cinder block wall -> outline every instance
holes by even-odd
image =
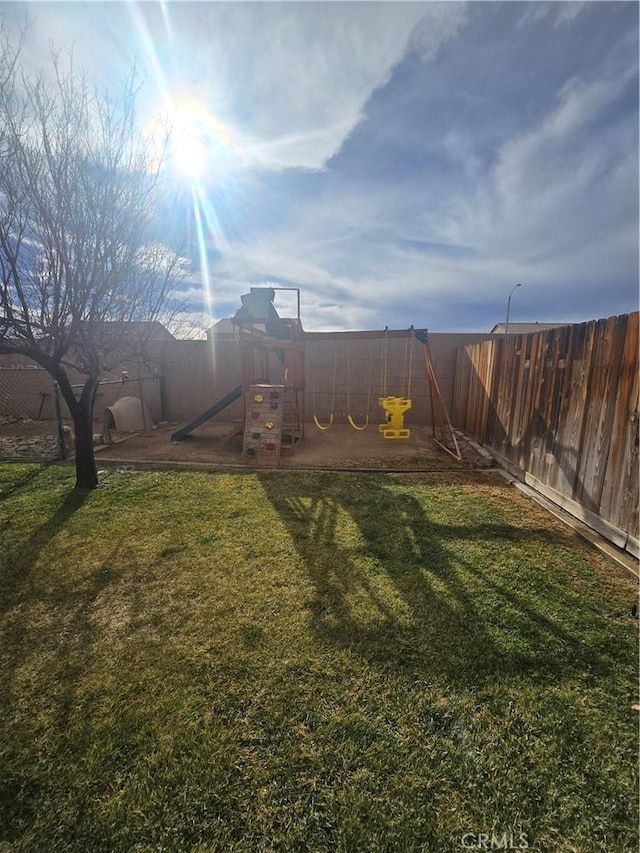
[[[238,341],[229,340],[217,341],[176,341],[165,347],[164,383],[167,417],[170,422],[186,423],[204,411],[240,383],[240,362]],[[230,421],[243,416],[242,401],[237,400],[219,416],[222,421]]]
[[[381,420],[382,412],[377,399],[382,396],[409,396],[413,406],[404,417],[407,424],[431,423],[431,411],[429,385],[426,376],[424,347],[415,337],[409,338],[402,333],[390,332],[386,338],[379,332],[345,332],[341,333],[308,333],[306,340],[306,395],[305,420],[311,421],[315,413],[321,423],[327,423],[333,407],[334,423],[346,423],[348,413],[359,424],[363,424],[368,410],[371,422]],[[489,334],[443,333],[429,333],[429,342],[433,363],[445,404],[450,412],[453,400],[456,356],[458,347],[490,338]]]
[[[425,374],[424,351],[421,343],[402,332],[364,332],[308,333],[305,340],[306,356],[305,421],[311,422],[315,413],[321,423],[327,423],[333,410],[335,424],[346,423],[349,413],[358,424],[364,424],[368,410],[371,424],[382,422],[383,415],[377,399],[382,395],[411,396],[412,408],[405,416],[407,425],[431,422],[429,390]],[[162,372],[163,379],[147,380],[143,386],[144,397],[155,421],[161,419],[163,395],[165,406],[164,417],[172,422],[184,424],[206,410],[241,382],[239,340],[228,339],[205,341],[165,341],[157,354],[157,372]],[[488,334],[429,333],[429,338],[433,361],[445,403],[451,413],[457,348],[491,338]],[[50,391],[53,385],[45,371],[20,371],[23,385],[29,373],[29,405],[20,400],[18,415],[34,417],[38,413],[41,391]],[[139,396],[138,382],[133,381],[123,385],[101,385],[94,415],[101,421],[104,409],[121,395]],[[240,398],[217,417],[221,421],[229,422],[243,417],[243,404]],[[3,413],[13,413],[13,404],[18,405],[17,397],[12,392],[0,405]],[[19,362],[33,364],[28,360],[5,356],[0,359],[0,366],[13,367]],[[52,417],[51,403],[47,398],[45,417]],[[130,377],[137,376],[137,367],[131,366]],[[74,381],[82,382],[79,374]]]
[[[429,388],[425,372],[424,349],[418,339],[406,337],[404,332],[389,332],[385,340],[383,332],[359,332],[308,333],[305,339],[306,359],[305,420],[311,422],[315,413],[321,423],[327,423],[333,410],[334,423],[346,423],[349,413],[358,424],[364,424],[368,410],[371,423],[381,422],[382,412],[377,400],[382,395],[411,396],[412,408],[405,417],[407,424],[431,423]],[[210,341],[172,341],[165,348],[164,382],[168,419],[174,422],[185,423],[202,412],[240,383],[240,357],[238,340],[223,339]],[[488,334],[429,333],[432,356],[445,404],[451,411],[457,347],[491,338]],[[230,421],[243,416],[242,400],[238,400],[217,417],[222,421]]]
[[[322,425],[328,423],[330,414],[334,415],[333,423],[346,423],[349,413],[358,424],[364,425],[368,411],[371,421],[379,421],[382,412],[377,399],[382,396],[410,396],[413,404],[411,412],[414,419],[424,414],[426,398],[420,371],[424,374],[424,361],[421,369],[422,347],[413,339],[388,335],[386,339],[377,333],[310,333],[306,339],[306,394],[305,419],[310,422],[315,414]]]

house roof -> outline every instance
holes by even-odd
[[[226,339],[235,339],[239,337],[238,327],[233,324],[231,318],[224,318],[220,320],[207,330],[207,338]]]
[[[557,328],[573,324],[568,323],[563,323],[559,322],[555,323],[527,323],[509,322],[509,333],[520,334],[527,334]],[[497,324],[490,330],[489,334],[504,334],[506,331],[506,323],[502,322]]]
[[[125,332],[127,336],[143,335],[149,340],[175,340],[174,336],[160,321],[105,321],[100,324],[107,331],[120,328]]]

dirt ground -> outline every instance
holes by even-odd
[[[464,460],[458,462],[436,445],[431,436],[431,428],[426,426],[411,427],[411,438],[403,440],[382,439],[375,423],[363,431],[356,431],[347,424],[338,424],[325,431],[320,431],[312,424],[306,424],[304,438],[292,449],[283,449],[280,459],[280,468],[376,468],[438,470],[458,470],[473,467],[487,467],[488,462],[459,436],[458,441]],[[229,437],[235,427],[233,423],[217,422],[203,425],[181,442],[172,441],[171,436],[180,424],[175,424],[135,434],[114,433],[115,444],[96,448],[96,460],[147,461],[191,463],[218,465],[245,466],[247,461],[242,455],[242,435]],[[54,458],[56,453],[55,426],[51,421],[16,421],[0,424],[0,456],[5,458],[27,456]],[[95,422],[94,433],[101,433],[101,424]]]
[[[280,459],[280,468],[377,468],[444,470],[457,470],[473,467],[486,467],[487,463],[467,442],[459,441],[464,461],[458,462],[433,443],[430,427],[412,427],[410,438],[405,440],[385,439],[381,437],[375,424],[362,431],[356,431],[347,424],[332,426],[329,430],[320,431],[312,424],[306,424],[304,438],[291,450],[283,450]],[[97,462],[101,459],[117,460],[172,461],[186,463],[208,463],[214,465],[244,465],[246,460],[242,455],[242,435],[229,437],[234,425],[229,423],[205,424],[181,442],[172,441],[171,436],[178,424],[129,436],[119,436],[115,444],[97,450]]]

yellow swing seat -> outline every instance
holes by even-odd
[[[329,421],[327,425],[322,425],[319,421],[316,415],[314,413],[313,420],[315,425],[318,429],[323,431],[327,430],[332,426],[333,422],[333,411],[330,415]]]
[[[349,424],[355,429],[359,431],[365,430],[369,425],[369,415],[367,412],[364,426],[359,426],[354,420],[350,414],[347,417]]]
[[[388,439],[409,439],[411,433],[410,429],[404,427],[404,413],[411,408],[412,403],[410,399],[402,397],[387,396],[379,398],[379,405],[385,410],[387,418],[387,422],[379,426],[379,431],[383,438]]]

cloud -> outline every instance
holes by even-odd
[[[606,136],[606,129],[596,126],[607,108],[618,100],[628,86],[637,76],[637,69],[630,65],[609,77],[588,81],[573,76],[561,90],[558,104],[538,127],[508,142],[503,146],[495,176],[498,191],[507,205],[531,195],[536,196],[547,190],[557,194],[556,180],[570,177],[572,184],[576,179],[576,170],[580,171],[589,160],[611,160],[612,151],[608,146],[594,145],[594,135]],[[583,174],[583,183],[588,179],[588,174]]]
[[[587,242],[606,239],[609,227],[621,224],[631,212],[629,187],[637,184],[637,118],[630,112],[616,112],[615,107],[630,90],[630,84],[637,84],[637,69],[630,65],[609,68],[597,79],[571,78],[561,91],[557,103],[540,125],[504,144],[492,176],[499,216],[506,229],[500,229],[501,237],[519,244],[521,251],[525,250],[524,241],[529,242],[529,257],[546,244],[548,252],[568,244],[579,250]],[[597,210],[588,200],[598,198]]]
[[[507,293],[516,281],[523,281],[512,315],[541,320],[580,319],[627,310],[637,283],[638,250],[637,13],[621,4],[537,3],[526,4],[396,3],[382,4],[176,3],[40,6],[40,37],[75,38],[83,60],[92,61],[106,74],[137,52],[157,101],[164,91],[183,90],[205,105],[229,134],[229,156],[203,194],[208,232],[210,316],[229,316],[250,286],[276,284],[301,286],[304,326],[311,329],[422,325],[437,329],[489,328],[502,318]],[[191,313],[202,304],[203,287],[194,276],[185,292]]]
[[[225,27],[219,28],[221,38],[214,36],[210,51],[228,84],[233,101],[227,99],[227,110],[238,119],[240,110],[250,116],[250,134],[256,140],[253,152],[263,166],[270,168],[292,168],[321,169],[338,150],[362,117],[364,107],[374,91],[385,84],[409,47],[425,56],[433,57],[441,43],[453,35],[464,19],[465,4],[430,3],[426,4],[367,4],[365,15],[361,4],[337,4],[327,7],[322,4],[264,4],[246,9],[239,3],[225,20],[234,33],[235,44],[241,43],[242,68],[227,48]]]
[[[419,316],[418,324],[477,328],[482,321],[471,305],[498,303],[500,316],[493,315],[488,327],[502,317],[502,295],[518,280],[528,285],[518,297],[520,307],[529,304],[535,320],[553,320],[583,311],[613,313],[628,300],[628,283],[637,268],[637,135],[635,111],[623,108],[637,81],[637,71],[628,60],[631,43],[624,39],[598,66],[570,76],[544,111],[527,125],[517,125],[496,148],[490,161],[476,149],[472,128],[446,130],[440,138],[426,141],[435,151],[438,145],[458,170],[448,181],[446,194],[436,191],[442,176],[423,167],[403,179],[381,175],[361,179],[344,172],[328,182],[321,196],[309,200],[296,211],[295,221],[270,231],[269,236],[231,247],[223,263],[234,279],[284,279],[301,285],[307,328],[355,328],[379,324],[382,316],[403,327]]]
[[[457,35],[460,29],[467,22],[467,9],[465,3],[441,3],[433,2],[428,5],[427,13],[420,20],[414,29],[410,41],[410,49],[424,60],[434,60],[442,44]]]
[[[570,2],[557,3],[556,15],[554,23],[554,27],[557,27],[569,24],[574,21],[581,12],[585,9],[586,3],[579,0],[572,0]]]
[[[442,43],[454,36],[465,20],[465,3],[433,3],[369,4],[253,3],[67,4],[57,3],[9,4],[12,19],[27,13],[34,21],[25,46],[25,57],[32,68],[40,65],[49,41],[74,49],[78,62],[101,82],[112,81],[129,68],[134,58],[148,81],[145,95],[159,107],[170,93],[188,93],[223,124],[227,124],[237,148],[237,164],[242,167],[322,169],[361,120],[364,108],[373,92],[384,85],[407,51],[414,51],[424,59],[433,59]]]
[[[566,2],[545,2],[525,3],[526,10],[517,24],[520,28],[550,20],[554,29],[571,24],[590,4],[579,0],[566,0]]]

